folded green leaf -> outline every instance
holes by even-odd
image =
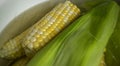
[[[107,1],[112,1],[110,0],[83,0],[82,4],[80,4],[80,7],[85,9],[88,10],[94,7],[99,4],[103,3]]]
[[[93,8],[96,7],[96,6],[101,4],[105,2],[112,1],[110,0],[78,0],[77,4],[80,4],[78,5],[81,9],[82,13],[83,14]]]
[[[106,49],[107,49],[106,53],[105,54],[105,60],[107,61],[105,61],[107,65],[108,66],[120,66],[120,12],[119,15],[119,19],[115,28],[114,32],[111,37],[109,41]]]
[[[104,49],[113,31],[116,23],[117,21],[119,10],[119,9],[118,5],[114,2],[108,2],[94,8],[90,13],[91,15],[90,14],[90,19],[87,19],[90,21],[86,21],[86,23],[81,26],[79,26],[78,31],[72,33],[71,36],[68,37],[64,43],[65,45],[63,49],[59,55],[57,60],[54,65],[55,66],[98,66],[101,58],[104,51]],[[82,19],[79,21],[77,22],[83,22]]]

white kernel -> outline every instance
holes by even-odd
[[[37,33],[42,35],[44,33],[42,31],[38,31]]]
[[[54,22],[50,22],[51,26],[53,23]]]
[[[66,19],[64,19],[64,21],[66,24],[68,20]]]
[[[46,26],[50,27],[52,25],[49,24]]]
[[[28,35],[27,40],[29,40],[33,37],[29,36]]]
[[[67,21],[69,19],[67,18],[63,19]]]
[[[56,26],[55,30],[58,32],[60,32],[60,31]]]
[[[36,38],[34,37],[32,37],[31,42],[35,42],[36,40]]]
[[[64,17],[67,15],[63,14],[61,15]]]
[[[33,31],[34,33],[38,31],[38,29],[34,29]]]
[[[31,31],[30,36],[32,36],[36,33],[34,32],[32,32]]]
[[[55,22],[55,18],[52,18],[50,21],[50,23]]]
[[[50,40],[49,39],[47,36],[44,40],[45,44],[46,43]]]
[[[52,16],[50,15],[46,18],[47,20],[51,19]]]
[[[72,14],[75,12],[71,11],[68,13]]]
[[[28,47],[28,48],[32,49],[33,48],[33,44],[31,43],[27,45]]]
[[[42,36],[43,39],[47,38],[45,37],[47,36]]]
[[[57,14],[61,14],[60,10],[58,13],[57,11]]]

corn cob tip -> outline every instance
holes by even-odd
[[[0,51],[0,57],[6,59],[15,59],[20,57],[24,55],[25,55],[24,50],[22,47],[21,42],[22,44],[22,40],[31,28],[30,28],[26,30],[17,36],[7,41],[6,43],[1,46]]]
[[[17,45],[15,42],[15,41],[10,40],[10,41],[6,43],[0,47],[0,57],[4,59],[15,59],[22,56],[24,53],[21,46]],[[21,51],[18,50],[21,49]],[[14,42],[14,43],[13,44],[13,42]]]

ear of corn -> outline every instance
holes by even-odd
[[[27,56],[32,56],[41,48],[56,35],[65,27],[71,22],[78,16],[79,16],[80,12],[80,10],[73,4],[69,1],[64,2],[66,3],[62,3],[60,4],[56,7],[50,12],[46,15],[47,16],[43,18],[38,22],[36,23],[38,24],[33,25],[32,29],[30,31],[25,38],[22,44],[22,45],[25,50]]]
[[[105,61],[107,66],[120,66],[120,11],[119,13],[119,17],[117,18],[119,18],[116,26],[114,32],[111,37],[107,45],[105,55]],[[119,8],[120,10],[120,5]]]
[[[0,57],[6,59],[15,59],[21,57],[23,54],[24,56],[24,51],[21,44],[22,40],[25,36],[29,30],[30,29],[27,30],[16,37],[12,39],[7,42],[2,46],[0,48]]]
[[[26,65],[28,66],[99,66],[100,60],[101,62],[101,58],[103,55],[104,49],[113,31],[116,24],[118,15],[118,10],[119,12],[118,6],[115,2],[111,1],[107,3],[105,3],[103,4],[98,6],[93,9],[87,14],[83,16],[73,23],[67,28],[53,39],[50,43],[35,55],[31,61]]]

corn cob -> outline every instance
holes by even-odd
[[[69,26],[62,32],[58,35],[50,42],[40,51],[35,55],[27,65],[28,66],[99,66],[101,59],[101,58],[103,55],[104,49],[113,31],[118,18],[118,15],[119,11],[118,6],[115,2],[111,1],[107,3],[104,3],[94,8],[89,12],[85,15],[81,17],[76,21]],[[45,60],[46,59],[48,60]]]
[[[23,54],[24,56],[24,51],[21,44],[22,40],[25,36],[29,30],[30,29],[27,30],[16,37],[15,37],[7,42],[3,45],[0,47],[0,57],[6,59],[15,59],[22,56]]]
[[[25,56],[26,57],[23,57],[12,62],[9,66],[26,66],[26,65],[30,59],[31,58],[29,58]]]
[[[32,56],[41,48],[57,34],[72,21],[78,16],[79,16],[80,12],[81,11],[77,8],[78,7],[74,5],[69,1],[64,2],[66,3],[62,3],[60,4],[56,7],[50,12],[48,13],[46,17],[44,17],[38,22],[36,23],[38,24],[33,25],[32,29],[30,31],[26,37],[25,38],[22,44],[22,45],[25,50],[27,56]]]

